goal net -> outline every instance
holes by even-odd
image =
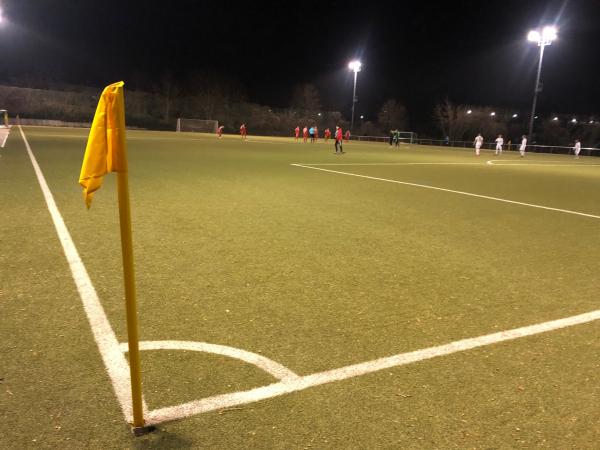
[[[3,127],[8,128],[9,126],[8,114],[7,110],[2,110],[4,109],[0,110],[0,127]]]
[[[218,121],[214,120],[191,119],[179,118],[178,117],[177,122],[176,132],[197,132],[212,133],[216,133],[218,128]]]

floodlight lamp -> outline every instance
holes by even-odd
[[[527,37],[527,39],[531,42],[535,42],[539,43],[541,41],[541,37],[539,32],[535,30],[531,30],[533,31],[530,31]]]
[[[574,118],[570,121],[573,123],[576,123],[577,122],[576,118]]]
[[[497,114],[495,112],[491,112],[490,115],[490,116],[494,116]]]
[[[538,119],[539,116],[535,115],[537,116],[534,116],[534,119]]]
[[[551,26],[547,26],[543,28],[542,32],[542,36],[544,41],[549,43],[557,39],[557,30],[555,27]]]
[[[350,69],[355,72],[355,73],[360,71],[361,69],[361,62],[357,60],[353,60],[355,61],[350,62],[348,66],[349,68]]]
[[[589,124],[593,124],[594,122],[595,121],[591,120],[590,119]]]
[[[551,120],[555,121],[558,121],[558,117],[555,117]]]
[[[323,114],[319,112],[318,115],[319,116],[321,116]]]
[[[468,114],[472,114],[472,110],[468,110],[467,113]]]
[[[517,118],[518,116],[518,114],[516,113],[512,115],[513,118]]]
[[[364,115],[362,115],[361,114],[360,119],[364,119]]]

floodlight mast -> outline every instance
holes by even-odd
[[[528,33],[528,41],[537,43],[540,48],[540,53],[537,74],[534,91],[534,95],[528,133],[528,137],[531,143],[533,130],[538,93],[541,91],[540,82],[542,64],[545,46],[550,45],[557,37],[557,31],[555,27],[549,26],[545,26],[540,34],[538,30],[533,30]]]
[[[355,60],[350,62],[348,66],[350,70],[354,71],[354,79],[353,98],[352,109],[351,122],[350,131],[353,132],[354,117],[355,111],[355,106],[357,102],[356,90],[357,84],[357,75],[361,68],[362,64],[359,60]]]

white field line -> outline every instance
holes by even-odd
[[[316,167],[327,166],[401,166],[424,165],[483,165],[483,162],[394,162],[392,163],[325,163],[313,164],[303,163],[299,165],[303,166],[312,166]],[[299,164],[291,164],[293,165],[297,165]]]
[[[329,383],[344,380],[378,371],[481,347],[595,321],[600,319],[600,309],[590,312],[565,318],[452,342],[447,344],[399,354],[370,361],[308,375],[249,390],[219,395],[179,405],[149,411],[147,417],[148,424],[155,424],[193,415],[255,402]]]
[[[516,160],[514,162],[503,160],[490,160],[485,163],[489,165],[500,166],[512,166],[523,167],[527,166],[558,167],[589,167],[600,166],[600,164],[590,163],[592,164],[572,163],[564,163],[564,161],[551,161],[535,163],[529,163],[523,162]]]
[[[501,202],[552,211],[598,219],[600,219],[600,216],[576,211],[569,210],[522,202],[484,195],[461,191],[449,189],[433,186],[376,177],[339,171],[301,164],[291,164],[292,166],[332,173],[368,179],[377,181],[381,181],[403,185],[428,189],[451,193]]]
[[[129,366],[120,348],[118,341],[99,300],[97,294],[53,197],[21,126],[19,126],[21,134],[46,202],[64,252],[69,265],[95,340],[100,352],[101,356],[114,388],[116,396],[122,409],[126,421],[132,422],[130,371]],[[147,409],[145,402],[143,409]]]
[[[10,128],[6,129],[1,129],[0,132],[0,139],[2,139],[2,141],[0,145],[1,148],[4,148],[10,132]]]
[[[270,359],[258,354],[232,347],[201,342],[187,341],[140,341],[139,346],[140,350],[183,350],[210,353],[235,358],[256,366],[276,378],[282,381],[289,381],[297,378],[299,376],[284,366]],[[128,343],[121,343],[120,346],[123,353],[128,351]]]

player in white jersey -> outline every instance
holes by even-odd
[[[502,148],[504,140],[501,134],[499,134],[495,141],[496,142],[496,146],[495,155],[502,154]]]
[[[474,141],[476,155],[479,156],[480,154],[480,150],[483,143],[483,138],[479,132]]]
[[[573,148],[575,155],[575,159],[578,159],[581,148],[581,144],[579,139],[577,139]]]
[[[524,135],[523,134],[521,144],[519,150],[522,158],[523,157],[525,156],[525,151],[527,143],[527,137]]]

